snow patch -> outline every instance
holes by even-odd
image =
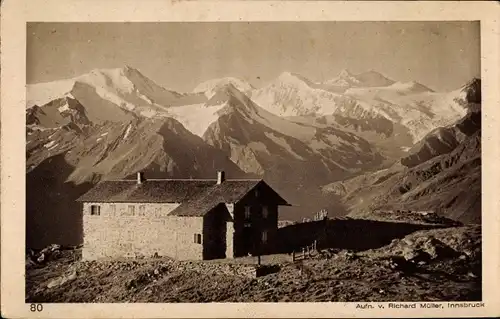
[[[224,77],[226,78],[215,79],[209,80],[202,83],[197,86],[193,91],[193,93],[198,93],[203,92],[207,96],[205,97],[210,98],[214,95],[216,90],[221,87],[231,84],[240,91],[244,92],[251,91],[253,88],[249,83],[240,79],[232,77]]]
[[[129,135],[132,129],[132,125],[130,123],[127,128],[123,138],[124,140],[127,139],[127,138]]]
[[[26,98],[27,96],[26,108],[30,108],[35,105],[42,106],[52,101],[52,100],[60,98],[66,95],[73,88],[75,81],[73,78],[68,80],[64,80],[42,83],[27,85],[26,90]]]
[[[104,89],[108,88],[112,88],[118,92],[127,93],[131,93],[135,90],[135,86],[127,77],[124,72],[125,70],[121,68],[115,69],[102,69],[94,70],[89,73],[76,78],[76,79],[80,81],[88,84],[94,87]]]
[[[145,117],[150,118],[155,117],[158,113],[158,112],[152,109],[145,109],[140,111],[140,115],[141,115]]]
[[[61,113],[65,111],[69,111],[70,109],[68,103],[66,103],[62,106],[58,107],[58,111]]]
[[[270,155],[270,153],[265,144],[261,142],[250,142],[248,145],[248,147],[255,151],[260,152],[267,153],[265,154]]]
[[[185,127],[194,134],[201,137],[205,133],[209,126],[219,118],[218,112],[227,105],[224,102],[223,104],[211,106],[207,106],[204,104],[195,104],[187,105],[176,107],[169,108],[166,115],[172,117],[180,122]]]
[[[272,140],[273,142],[282,147],[285,149],[296,158],[302,160],[304,160],[304,158],[294,152],[290,145],[288,144],[284,138],[276,136],[274,134],[266,132],[264,132],[265,136]]]
[[[154,104],[152,100],[143,94],[139,92],[137,92],[139,97],[140,98],[145,101],[149,104]]]
[[[44,145],[45,148],[51,148],[55,143],[56,145],[56,141],[51,141],[45,144]]]
[[[335,145],[336,146],[341,146],[342,140],[338,137],[335,135],[328,135],[319,140],[317,139],[313,139],[310,144],[310,147],[315,150],[329,149],[330,148]]]
[[[100,97],[113,103],[121,107],[126,109],[131,110],[135,109],[135,105],[132,104],[126,101],[117,95],[109,91],[102,87],[96,87],[96,92]]]
[[[56,144],[51,147],[47,149],[49,150],[47,151],[50,151],[56,148],[59,144]]]

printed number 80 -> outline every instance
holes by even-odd
[[[39,312],[43,311],[43,305],[41,304],[30,304],[30,311],[33,312]]]

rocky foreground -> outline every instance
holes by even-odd
[[[188,269],[169,259],[145,259],[93,262],[84,262],[80,260],[81,253],[80,249],[62,250],[57,245],[47,249],[42,259],[40,252],[28,256],[26,266],[26,302],[278,302],[334,301],[339,302],[372,301],[476,301],[481,299],[481,226],[468,226],[418,231],[400,239],[395,239],[388,245],[378,249],[357,252],[342,250],[325,249],[315,253],[313,258],[293,263],[287,258],[262,257],[265,262],[275,264],[276,272],[255,278],[245,276],[221,274],[214,272],[204,272],[194,267]]]

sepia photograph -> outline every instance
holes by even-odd
[[[25,303],[44,303],[391,302],[393,308],[405,308],[408,302],[462,302],[482,302],[482,283],[481,64],[480,21],[199,21],[195,22],[30,22],[26,23],[25,270]]]

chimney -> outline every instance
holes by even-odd
[[[217,184],[220,184],[225,181],[225,172],[223,171],[218,171],[217,174]]]
[[[141,184],[146,180],[144,174],[144,172],[137,172],[137,184]]]

